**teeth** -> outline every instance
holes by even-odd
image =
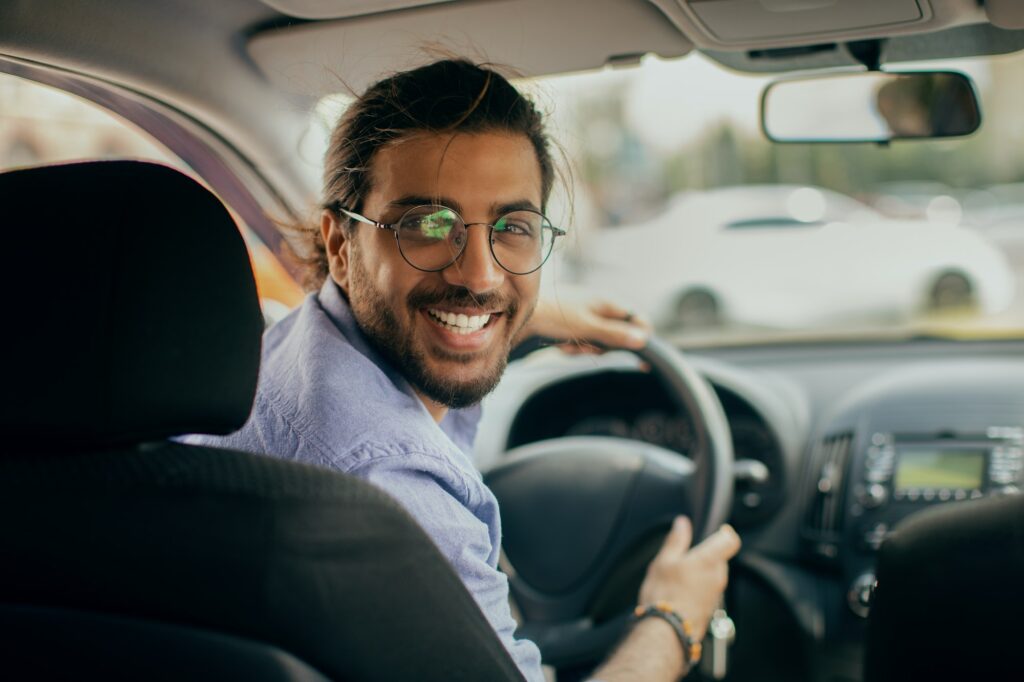
[[[428,309],[429,314],[439,321],[444,323],[449,330],[461,334],[466,334],[478,331],[486,325],[490,318],[490,314],[477,315],[469,316],[461,313],[457,314],[436,309]]]

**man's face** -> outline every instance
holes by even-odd
[[[512,340],[531,315],[537,300],[540,272],[515,276],[502,269],[491,255],[486,225],[470,226],[467,246],[457,261],[440,272],[417,271],[402,258],[393,232],[359,224],[352,237],[328,246],[332,276],[345,291],[358,324],[377,349],[399,369],[421,395],[444,406],[460,407],[476,403],[497,384],[505,367]],[[493,132],[470,134],[417,134],[377,151],[370,165],[371,190],[362,205],[364,216],[392,225],[412,206],[438,203],[456,210],[467,223],[479,222],[492,223],[511,207],[540,209],[542,184],[538,159],[527,136]]]

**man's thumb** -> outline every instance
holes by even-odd
[[[661,549],[658,555],[682,555],[688,550],[692,541],[692,525],[689,519],[683,516],[677,516],[674,521],[671,529],[665,540]]]

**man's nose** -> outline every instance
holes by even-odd
[[[474,293],[482,293],[499,288],[504,281],[506,272],[496,262],[492,254],[489,242],[491,231],[489,226],[480,224],[469,226],[465,249],[456,261],[442,272],[446,281],[454,286],[463,287]]]

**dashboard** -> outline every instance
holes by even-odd
[[[732,679],[860,680],[864,626],[869,613],[875,553],[888,534],[912,513],[934,504],[965,504],[984,496],[1018,494],[1024,483],[1024,343],[1018,341],[974,342],[925,339],[902,342],[840,343],[724,348],[690,351],[686,356],[717,393],[729,423],[737,463],[731,521],[745,542],[730,581],[729,608],[741,634],[734,648]],[[545,439],[576,435],[607,435],[645,441],[687,456],[692,450],[694,436],[691,416],[679,413],[662,386],[627,353],[572,357],[544,350],[511,365],[499,389],[488,399],[477,443],[478,464],[485,470],[512,448]]]
[[[535,392],[520,407],[511,425],[506,445],[509,449],[541,440],[566,436],[611,436],[643,441],[689,456],[695,449],[696,437],[691,416],[679,413],[665,389],[648,373],[607,370],[566,378]],[[739,395],[719,385],[716,392],[729,420],[735,459],[744,473],[737,482],[730,521],[737,527],[745,527],[769,517],[781,503],[785,488],[781,449],[771,428],[755,409]]]

